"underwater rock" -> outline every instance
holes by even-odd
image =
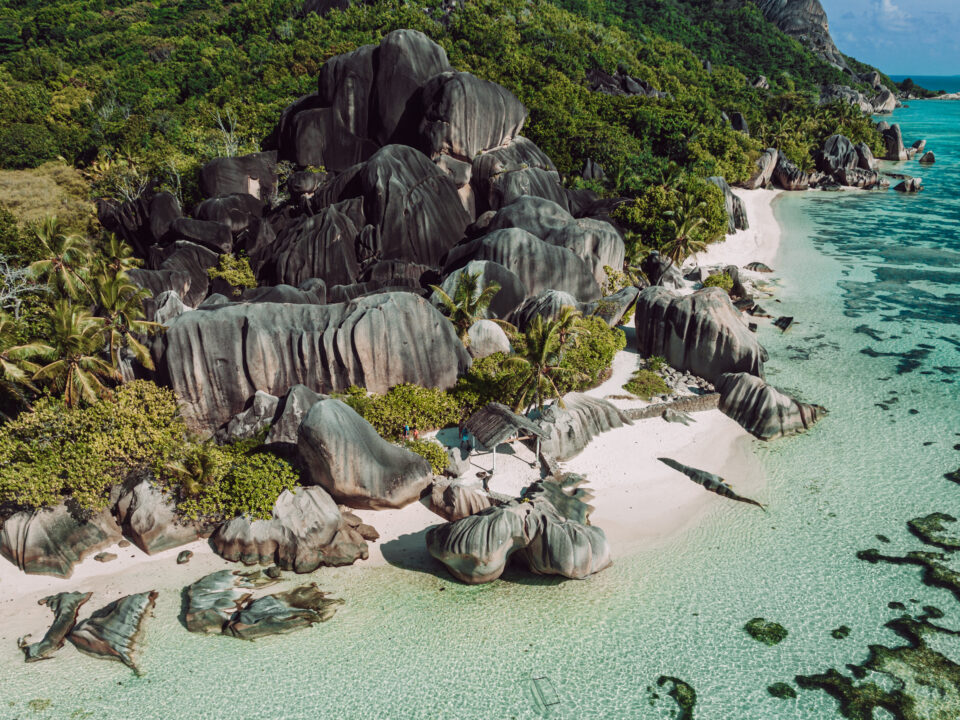
[[[682,679],[670,676],[662,675],[657,680],[657,686],[663,687],[669,683],[670,687],[668,694],[676,703],[680,712],[676,715],[676,720],[694,720],[694,712],[697,701],[697,695],[695,689],[688,683]]]
[[[779,699],[794,699],[797,697],[797,693],[788,683],[778,682],[768,686],[767,691],[772,696]]]
[[[960,549],[960,535],[950,534],[944,526],[944,523],[954,523],[958,520],[949,514],[936,512],[929,515],[910,520],[907,524],[910,532],[927,544],[952,552]]]
[[[719,409],[738,423],[750,433],[763,440],[769,440],[805,431],[825,415],[826,411],[823,407],[800,402],[780,392],[760,378],[747,373],[726,373],[715,381],[720,397]]]
[[[951,591],[960,602],[960,572],[951,569],[947,562],[947,557],[942,553],[915,551],[908,552],[903,556],[892,556],[884,555],[874,548],[857,552],[858,559],[874,564],[881,562],[897,565],[914,565],[923,569],[921,579],[923,583],[931,587],[938,587]]]
[[[37,603],[49,607],[54,614],[54,621],[39,642],[28,644],[30,635],[25,635],[18,639],[18,646],[24,653],[26,662],[34,662],[48,658],[57,650],[62,648],[68,635],[75,626],[80,607],[90,599],[93,593],[65,592],[43,598]]]
[[[844,639],[848,637],[851,631],[849,627],[845,625],[841,625],[841,626],[831,631],[831,637],[835,639],[840,640]]]
[[[315,582],[285,592],[268,595],[247,602],[230,620],[224,628],[223,633],[241,639],[252,640],[269,635],[284,634],[309,627],[315,623],[328,621],[335,613],[337,605],[343,604],[343,599],[328,599],[326,593],[320,591]]]
[[[190,632],[205,633],[220,633],[246,598],[251,595],[250,591],[273,584],[273,579],[262,577],[259,571],[247,572],[227,570],[221,570],[205,576],[184,589],[185,608],[183,618],[186,627]]]
[[[154,606],[158,595],[156,590],[122,597],[102,608],[80,623],[70,632],[68,639],[81,651],[102,658],[120,661],[132,669],[136,674],[140,674],[135,658],[144,621]]]
[[[727,498],[759,507],[765,511],[765,506],[756,501],[738,494],[721,478],[714,474],[684,465],[672,459],[660,457],[659,460],[673,469],[686,475],[695,482],[701,485],[707,490]]]
[[[744,629],[752,638],[767,645],[772,646],[780,643],[787,637],[788,631],[781,625],[775,622],[768,621],[761,617],[757,617],[752,619],[745,624]]]

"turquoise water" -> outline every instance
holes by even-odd
[[[228,638],[191,636],[177,623],[179,596],[162,588],[155,618],[147,626],[140,679],[122,667],[73,653],[30,666],[11,661],[0,666],[0,717],[187,718],[673,718],[678,708],[660,689],[655,699],[649,689],[661,674],[682,678],[697,690],[697,720],[814,720],[838,717],[836,702],[820,690],[800,690],[797,700],[777,700],[766,692],[768,684],[865,660],[868,644],[901,644],[883,624],[898,614],[887,602],[937,606],[947,613],[941,624],[960,628],[960,606],[950,593],[921,584],[919,569],[861,562],[855,552],[875,546],[894,556],[922,546],[906,529],[906,520],[938,510],[960,516],[960,487],[942,478],[960,463],[960,322],[960,103],[915,102],[895,115],[909,141],[925,136],[939,161],[927,170],[908,162],[905,171],[923,175],[927,189],[917,197],[888,193],[805,193],[782,197],[776,210],[786,233],[776,264],[779,301],[768,308],[797,319],[789,333],[761,327],[761,339],[770,351],[769,381],[829,408],[831,414],[807,435],[753,446],[769,481],[761,496],[770,512],[718,501],[704,524],[662,547],[618,560],[611,569],[583,582],[560,582],[510,574],[503,580],[480,587],[461,586],[444,575],[397,568],[321,570],[314,579],[347,601],[332,621],[296,635],[245,643]],[[790,635],[776,647],[761,646],[742,631],[744,622],[758,616],[782,623]],[[547,677],[560,702],[545,711],[536,704],[529,678]],[[960,661],[960,639],[937,638],[937,649]],[[850,637],[835,641],[829,631],[846,624]],[[31,699],[50,700],[43,711],[28,708]]]

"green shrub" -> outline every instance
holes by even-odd
[[[18,169],[35,167],[46,161],[54,159],[58,152],[55,138],[44,125],[36,124],[14,123],[0,129],[0,161],[5,168]]]
[[[458,406],[462,417],[466,417],[490,402],[496,402],[511,405],[520,388],[522,377],[517,371],[504,368],[503,364],[508,356],[502,353],[496,353],[474,361],[470,369],[461,377],[450,393]]]
[[[447,456],[446,451],[441,444],[433,440],[409,440],[404,442],[404,447],[412,452],[423,457],[430,462],[434,474],[441,474],[446,467],[447,463]]]
[[[729,293],[733,287],[733,280],[729,273],[725,272],[720,273],[716,273],[703,280],[702,285],[704,288],[711,287],[718,287]]]
[[[595,386],[600,382],[611,366],[615,355],[626,347],[626,335],[617,328],[610,329],[600,317],[585,317],[577,320],[575,325],[577,334],[576,338],[563,355],[559,365],[574,372],[562,375],[557,383],[559,390],[563,393],[575,390],[584,390]]]
[[[222,280],[231,286],[233,296],[240,296],[243,288],[257,288],[257,281],[246,256],[241,252],[240,256],[225,254],[220,256],[218,268],[208,268],[207,273],[211,280]]]
[[[630,380],[623,386],[625,390],[642,399],[647,400],[656,395],[661,395],[670,394],[673,392],[661,376],[650,370],[646,369],[641,369],[634,372]]]
[[[401,436],[405,424],[423,431],[437,429],[460,421],[460,410],[453,396],[441,390],[422,387],[410,384],[403,384],[393,387],[384,395],[368,394],[361,388],[351,387],[342,399],[372,425],[382,437],[397,438]]]
[[[645,361],[646,370],[647,369],[655,373],[668,365],[666,358],[662,356],[655,356],[657,355],[648,357]]]
[[[81,508],[98,509],[106,506],[111,485],[120,482],[129,472],[151,468],[153,464],[166,461],[182,451],[186,430],[172,392],[147,381],[135,381],[118,388],[112,398],[87,407],[67,408],[62,401],[50,398],[41,399],[32,409],[0,428],[0,506],[34,508],[58,504],[63,498],[71,497]]]

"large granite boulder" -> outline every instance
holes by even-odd
[[[569,293],[579,300],[586,301],[598,299],[600,295],[600,288],[589,265],[570,249],[547,242],[520,228],[498,229],[489,234],[457,246],[450,251],[444,271],[448,273],[460,268],[473,260],[487,260],[501,264],[516,274],[529,292],[535,294],[551,288]]]
[[[315,392],[303,385],[298,384],[292,387],[278,403],[278,407],[271,421],[271,426],[264,443],[277,447],[292,448],[296,445],[299,427],[305,414],[315,403],[328,397]]]
[[[623,267],[625,251],[623,239],[615,228],[607,222],[586,218],[577,219],[555,202],[539,197],[521,197],[499,210],[489,223],[488,232],[511,228],[520,228],[548,243],[571,250],[590,267],[597,283],[601,286],[607,278],[604,266],[619,270]]]
[[[273,245],[265,249],[255,258],[259,267],[269,268],[269,272],[259,271],[259,275],[276,284],[286,284],[297,286],[309,279],[316,278],[322,279],[327,285],[350,284],[358,281],[361,274],[356,245],[360,230],[340,205],[334,205],[326,208],[317,214],[303,217],[300,221],[285,228],[279,232]]]
[[[468,339],[467,350],[472,358],[479,359],[498,353],[509,355],[511,351],[510,341],[502,327],[491,320],[481,319],[473,323],[468,330]]]
[[[499,263],[483,260],[474,260],[448,274],[439,286],[448,296],[453,297],[461,275],[465,273],[478,275],[478,289],[483,289],[494,282],[501,287],[486,310],[490,318],[505,319],[524,301],[528,294],[527,288],[516,274]],[[442,306],[435,292],[431,297],[431,302],[438,307]]]
[[[516,137],[507,145],[481,154],[472,160],[471,183],[475,189],[478,214],[491,209],[496,210],[507,204],[526,188],[530,191],[525,194],[558,200],[561,206],[565,204],[560,177],[552,161],[531,141],[524,137]]]
[[[86,518],[77,517],[64,504],[50,508],[17,512],[6,519],[0,531],[0,554],[26,573],[50,575],[69,579],[76,564],[85,558],[121,540],[120,530],[109,511],[105,509]]]
[[[203,166],[199,175],[200,189],[204,196],[211,197],[241,193],[249,194],[261,200],[267,200],[275,193],[277,179],[276,172],[277,152],[260,152],[237,157],[223,157],[214,159]]]
[[[550,435],[541,442],[541,452],[558,461],[566,461],[580,453],[595,436],[612,429],[632,424],[628,417],[608,401],[573,391],[563,396],[562,403],[554,403],[543,410],[537,424]]]
[[[855,146],[845,135],[835,134],[826,139],[821,149],[814,154],[814,160],[818,170],[832,176],[836,176],[840,171],[856,168],[860,160]]]
[[[667,257],[653,250],[641,261],[640,268],[651,285],[677,289],[686,288],[682,271]]]
[[[478,198],[476,205],[478,211],[483,208],[497,210],[525,197],[543,199],[554,203],[566,210],[569,206],[569,199],[558,172],[537,167],[527,167],[495,175],[486,182],[486,195]]]
[[[80,608],[85,603],[90,599],[93,593],[63,592],[40,599],[39,604],[49,607],[54,614],[54,621],[41,640],[35,643],[28,643],[30,635],[25,635],[18,639],[18,646],[24,653],[26,662],[33,662],[49,658],[57,650],[63,647],[68,635],[75,626]]]
[[[345,523],[335,502],[322,487],[309,487],[281,493],[274,505],[271,520],[252,520],[247,517],[236,517],[221,525],[212,536],[211,543],[218,554],[230,561],[240,561],[247,565],[274,563],[282,569],[303,573],[312,572],[322,565],[344,565],[368,557],[367,544],[354,529]]]
[[[718,288],[706,288],[682,297],[662,287],[651,287],[640,292],[637,303],[635,318],[637,348],[642,357],[663,356],[673,368],[685,371],[714,382],[724,373],[745,372],[762,377],[766,352],[744,322],[726,292]]]
[[[231,618],[223,630],[223,634],[246,640],[252,640],[269,635],[284,634],[309,627],[315,623],[328,621],[336,613],[336,606],[344,603],[342,599],[327,598],[327,593],[321,592],[315,582],[285,592],[272,594],[250,600]]]
[[[604,320],[609,327],[613,328],[620,324],[627,313],[635,303],[640,291],[638,287],[628,286],[611,295],[605,296],[595,303],[589,303],[581,306],[581,310],[587,315],[595,315]]]
[[[778,153],[778,159],[772,177],[773,181],[782,189],[790,191],[799,191],[808,189],[810,184],[810,179],[809,175],[801,170],[782,153]]]
[[[756,170],[749,180],[742,182],[739,186],[748,189],[758,189],[764,187],[771,182],[772,176],[778,160],[779,154],[775,148],[769,148],[756,160]]]
[[[168,290],[176,291],[185,304],[195,308],[207,295],[210,283],[208,270],[217,266],[219,262],[219,254],[213,250],[185,240],[178,240],[162,248],[155,246],[151,249],[147,263],[150,269],[135,269],[128,272],[130,279],[135,283],[150,290],[155,294]]]
[[[177,218],[171,225],[171,233],[176,239],[193,243],[208,249],[217,254],[230,254],[233,250],[234,239],[229,226],[218,222],[186,218]]]
[[[408,292],[390,292],[360,298],[352,302],[321,306],[267,303],[219,305],[186,313],[171,322],[156,353],[159,376],[179,395],[185,420],[194,431],[210,433],[244,409],[249,399],[260,389],[277,397],[298,383],[320,392],[339,392],[354,384],[381,393],[400,383],[413,383],[427,387],[450,388],[471,361],[449,321],[425,300]]]
[[[871,189],[882,185],[884,181],[877,171],[865,170],[858,168],[843,168],[838,171],[833,178],[843,186],[865,189]]]
[[[794,38],[827,63],[852,74],[844,55],[836,46],[830,34],[827,15],[819,0],[754,0],[755,4],[767,20],[776,25],[780,30]]]
[[[184,592],[185,605],[184,622],[189,631],[200,633],[220,633],[245,599],[250,595],[250,591],[273,584],[275,581],[261,575],[260,571],[246,572],[227,570],[220,570],[204,577],[187,587]]]
[[[420,456],[384,440],[369,423],[341,400],[327,399],[313,404],[299,427],[298,451],[306,482],[323,486],[337,501],[352,507],[374,509],[399,508],[417,500],[432,481],[432,470],[429,462]]]
[[[892,161],[903,161],[908,159],[907,151],[904,146],[902,132],[899,124],[895,124],[881,131],[882,138],[884,142],[886,151],[884,159]]]
[[[249,228],[254,220],[263,217],[264,205],[258,198],[244,192],[209,198],[202,201],[193,209],[192,214],[197,220],[212,222],[226,226],[232,234],[236,236]]]
[[[438,478],[432,485],[430,500],[430,509],[449,522],[453,522],[478,513],[492,506],[491,497],[475,485],[458,479]]]
[[[857,155],[857,168],[868,171],[876,171],[878,163],[873,154],[872,149],[864,142],[860,142],[855,148]]]
[[[174,195],[168,192],[153,193],[148,192],[133,200],[122,202],[109,199],[98,199],[96,204],[99,221],[103,227],[129,244],[137,257],[146,257],[148,249],[152,245],[169,241],[169,233],[172,222],[183,215],[178,201]]]
[[[87,619],[78,624],[68,636],[71,643],[83,652],[94,656],[121,662],[140,674],[136,661],[139,639],[144,621],[150,614],[154,606],[158,595],[156,590],[123,597],[112,602],[94,613]]]
[[[809,428],[827,412],[823,407],[797,401],[780,392],[760,378],[747,373],[728,373],[720,376],[715,384],[720,396],[720,410],[742,425],[749,432],[764,441],[801,432]]]
[[[934,164],[936,160],[935,155],[932,151],[926,151],[919,159],[920,164]]]
[[[535,574],[554,574],[573,579],[580,579],[606,568],[611,563],[609,546],[602,529],[585,524],[589,508],[582,502],[583,490],[567,495],[566,489],[555,481],[549,479],[533,484],[524,491],[523,498],[496,505],[453,522],[431,528],[426,535],[427,548],[431,555],[444,564],[453,576],[466,583],[474,584],[492,581],[502,574],[510,557],[516,553]]]
[[[419,147],[432,158],[442,155],[449,155],[471,163],[477,154],[505,145],[519,134],[527,115],[527,110],[519,100],[505,88],[463,72],[444,72],[429,79],[421,90],[422,119],[419,128]]]
[[[550,321],[556,319],[560,314],[564,307],[571,307],[580,311],[580,303],[570,294],[562,291],[547,289],[525,300],[514,312],[511,321],[523,333],[536,317],[542,317],[544,321]]]
[[[895,186],[893,190],[904,193],[915,193],[920,192],[923,188],[922,178],[911,177],[904,180]]]
[[[212,525],[206,523],[181,520],[178,516],[173,498],[158,487],[150,476],[134,479],[127,484],[114,508],[114,512],[125,536],[147,554],[153,554],[189,543],[210,535],[213,529]]]
[[[872,98],[871,102],[875,113],[880,114],[890,114],[898,107],[898,101],[895,94],[889,88],[883,88],[876,96]]]
[[[711,183],[720,189],[724,197],[724,202],[728,220],[727,234],[732,234],[738,230],[744,230],[749,228],[745,205],[740,197],[734,194],[724,178],[717,176],[707,178],[707,182]]]

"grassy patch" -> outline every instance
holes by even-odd
[[[50,161],[34,169],[16,170],[0,170],[0,207],[6,208],[21,222],[36,222],[47,216],[57,216],[70,230],[86,230],[95,217],[95,208],[88,198],[89,186],[77,170],[61,162]]]
[[[622,387],[632,394],[642,399],[647,400],[656,395],[671,394],[673,391],[667,384],[662,377],[647,369],[642,369],[635,371],[631,379]]]

